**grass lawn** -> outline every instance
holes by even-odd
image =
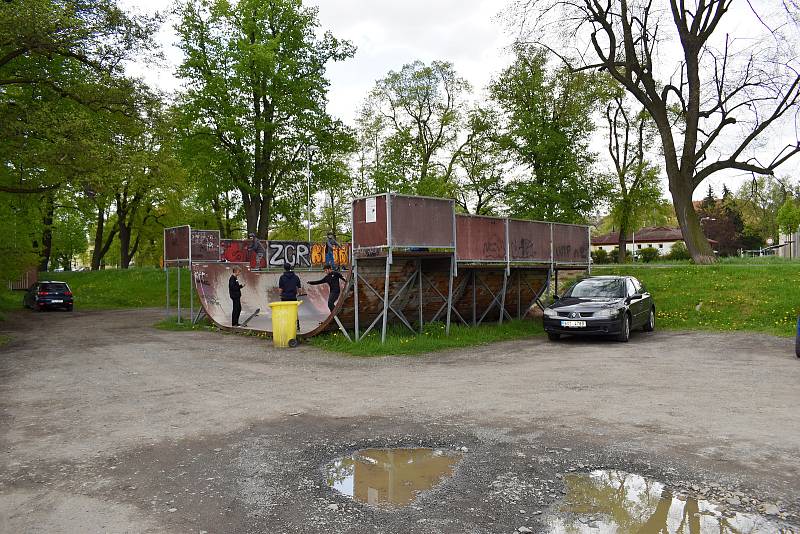
[[[689,264],[677,266],[663,266],[652,264],[648,266],[630,265],[596,266],[592,274],[625,274],[634,276],[643,282],[653,295],[657,311],[657,326],[669,329],[731,331],[754,331],[790,337],[795,335],[797,318],[800,313],[800,263],[783,261],[764,262],[763,259],[755,258],[762,261],[726,261],[709,267]]]
[[[165,306],[166,295],[165,284],[165,274],[162,270],[154,268],[136,268],[127,270],[107,270],[92,272],[57,272],[39,273],[39,280],[55,280],[67,282],[74,295],[76,310],[97,310],[127,308],[149,308]],[[5,290],[0,295],[0,310],[7,311],[21,308],[24,292],[18,291],[13,292]],[[182,294],[180,300],[188,306],[189,286],[190,276],[185,268],[181,275]],[[173,269],[170,274],[171,306],[177,305],[177,272]]]
[[[493,342],[528,338],[536,336],[542,336],[544,332],[540,321],[516,320],[498,325],[497,323],[485,324],[474,328],[461,325],[452,325],[450,335],[445,335],[444,325],[440,323],[429,324],[424,328],[423,335],[416,336],[403,327],[392,327],[387,334],[386,344],[381,344],[380,333],[373,331],[364,339],[358,343],[351,343],[339,332],[311,338],[309,342],[313,345],[326,350],[360,356],[409,355],[487,344]]]
[[[211,323],[205,318],[201,320],[196,324],[192,325],[188,315],[183,317],[180,324],[177,323],[177,315],[162,320],[152,326],[158,329],[168,331],[182,332],[197,331],[207,331],[215,329]]]

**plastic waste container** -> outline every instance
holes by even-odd
[[[280,348],[293,347],[297,345],[297,334],[298,308],[302,301],[282,301],[269,303],[271,309],[272,321],[272,331],[274,346]]]

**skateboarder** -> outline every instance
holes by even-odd
[[[334,310],[337,301],[340,295],[341,286],[340,285],[340,280],[344,281],[346,279],[338,272],[334,271],[331,264],[326,264],[324,267],[325,275],[322,279],[315,281],[310,281],[309,285],[319,285],[327,283],[330,289],[328,304],[330,311]]]
[[[328,232],[327,237],[325,244],[325,263],[330,266],[334,269],[336,269],[336,265],[334,251],[334,247],[340,246],[336,240],[334,232]]]
[[[249,236],[251,240],[247,248],[248,251],[251,251],[256,254],[255,266],[254,270],[261,270],[261,261],[266,255],[266,251],[263,245],[257,237],[255,233],[250,233]]]
[[[229,295],[233,302],[232,317],[232,326],[235,327],[239,326],[239,320],[241,312],[241,289],[245,286],[239,282],[238,277],[241,273],[241,270],[239,266],[233,268],[231,277],[229,279]]]

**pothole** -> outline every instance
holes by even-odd
[[[405,506],[410,504],[420,492],[429,490],[451,475],[455,466],[461,458],[460,453],[438,449],[424,448],[387,448],[383,449],[365,449],[357,451],[350,456],[338,459],[324,467],[327,484],[336,491],[357,501],[376,506]]]
[[[634,532],[638,534],[717,534],[724,533],[773,534],[777,533],[796,534],[800,531],[786,523],[760,515],[732,510],[725,505],[690,496],[673,494],[669,488],[662,483],[639,475],[610,470],[600,470],[589,473],[564,475],[566,494],[563,504],[558,508],[559,514],[555,514],[548,519],[549,533],[554,534],[565,534],[611,532]]]

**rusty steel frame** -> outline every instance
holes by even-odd
[[[417,272],[413,272],[393,297],[389,301],[388,296],[384,298],[380,294],[365,278],[361,277],[361,280],[364,284],[383,304],[383,310],[373,321],[357,341],[364,338],[376,325],[380,320],[385,325],[387,321],[389,310],[396,315],[401,322],[415,334],[416,331],[402,312],[393,306],[394,302],[403,294],[410,284],[417,277]],[[388,283],[384,291],[384,296],[389,294]],[[382,342],[385,342],[385,333],[382,337]]]
[[[433,317],[431,322],[435,322],[447,305],[463,324],[468,326],[469,324],[452,305],[452,280],[453,282],[452,276],[449,282],[449,289],[450,293],[449,298],[446,298],[435,286],[427,276],[425,279],[433,290],[435,291],[444,302]],[[459,293],[469,280],[469,277],[465,277],[456,288],[455,293]],[[450,320],[448,317],[448,324]]]
[[[478,281],[484,288],[492,297],[492,301],[491,303],[484,312],[479,320],[478,319],[477,325],[481,324],[488,313],[494,308],[496,304],[499,304],[498,300],[499,296],[494,293],[479,277]],[[502,305],[500,309],[501,310],[499,324],[502,324],[502,319],[503,315],[507,316],[510,321],[512,318],[505,309]],[[506,275],[504,272],[504,284],[503,286],[505,290],[505,286]]]

